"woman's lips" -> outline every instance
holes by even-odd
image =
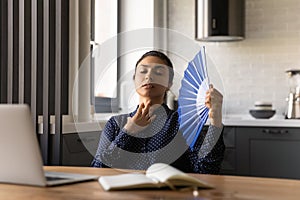
[[[152,88],[155,87],[151,84],[143,84],[142,87],[146,89]]]

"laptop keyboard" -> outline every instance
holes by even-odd
[[[72,178],[55,177],[52,177],[46,176],[46,180],[49,181],[63,180],[68,180]]]

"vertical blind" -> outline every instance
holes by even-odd
[[[62,114],[68,114],[68,106],[69,58],[69,0],[0,0],[0,7],[0,87],[0,103],[6,103],[28,104],[31,109],[34,126],[38,129],[38,121],[42,118],[42,131],[38,135],[42,154],[45,165],[57,165],[61,164],[61,154]],[[55,116],[53,124],[50,123],[50,116]]]

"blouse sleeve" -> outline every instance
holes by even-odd
[[[223,127],[221,128],[215,127],[217,126],[210,125],[206,134],[203,135],[204,138],[201,139],[202,143],[195,147],[194,151],[198,152],[198,167],[199,173],[214,174],[218,174],[221,168],[221,164],[223,160],[224,156],[225,148],[223,137]]]

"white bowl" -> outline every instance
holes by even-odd
[[[256,101],[254,105],[254,109],[257,110],[272,110],[272,104],[271,102],[261,101]]]

